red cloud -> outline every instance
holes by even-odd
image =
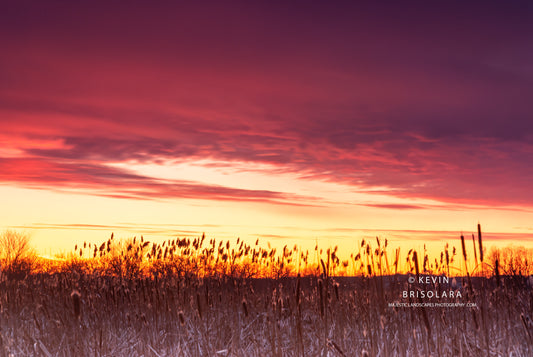
[[[105,163],[133,160],[148,162],[187,159],[208,159],[269,164],[305,177],[347,183],[358,189],[409,198],[428,198],[444,202],[530,206],[533,201],[533,123],[530,119],[533,110],[529,47],[533,28],[527,13],[515,7],[484,7],[483,16],[475,5],[461,6],[462,17],[453,17],[453,4],[448,12],[419,7],[408,16],[398,17],[396,11],[348,3],[325,9],[316,4],[301,10],[245,3],[238,11],[224,4],[208,9],[196,6],[151,8],[147,13],[133,6],[126,9],[97,1],[84,11],[66,6],[50,9],[42,2],[23,8],[11,3],[0,16],[2,56],[0,60],[0,152],[3,182],[59,188],[63,185],[107,190],[107,194],[131,197],[208,197],[214,199],[246,199],[291,202],[300,198],[278,192],[241,190],[182,182],[167,183],[110,169]]]

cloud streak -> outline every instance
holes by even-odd
[[[109,197],[137,199],[202,199],[232,201],[265,202],[278,204],[299,205],[311,205],[320,203],[316,197],[266,190],[250,190],[178,180],[162,180],[135,174],[123,169],[119,169],[96,164],[84,163],[60,163],[38,159],[25,159],[11,158],[9,159],[0,159],[0,181],[19,184],[25,187],[54,190],[61,192],[68,192],[89,193]]]

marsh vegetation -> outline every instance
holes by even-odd
[[[218,241],[204,237],[175,239],[158,244],[139,239],[120,240],[112,237],[101,244],[79,244],[67,259],[49,260],[28,256],[32,264],[9,267],[4,257],[0,282],[0,355],[11,356],[373,356],[485,356],[498,355],[530,356],[533,351],[533,303],[531,250],[514,248],[482,252],[481,230],[468,251],[464,237],[458,241],[460,251],[447,245],[440,256],[431,259],[426,253],[409,250],[402,254],[399,248],[388,254],[386,240],[362,241],[348,260],[338,258],[336,248],[303,252],[297,247],[285,247],[280,251],[241,241]],[[402,298],[403,290],[461,290],[461,297],[439,299]],[[420,285],[416,279],[422,276],[450,276],[450,282],[428,280],[428,284]],[[448,303],[447,307],[428,306],[435,302]]]

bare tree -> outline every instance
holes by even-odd
[[[0,236],[0,260],[2,267],[2,269],[9,273],[20,273],[30,268],[32,264],[33,256],[33,251],[30,245],[30,237],[27,233],[22,233],[11,230],[5,230]]]
[[[533,248],[526,248],[522,246],[508,246],[503,248],[491,247],[488,257],[488,261],[490,265],[495,266],[495,261],[498,260],[498,263],[503,274],[510,275],[518,274],[529,275],[533,273]]]

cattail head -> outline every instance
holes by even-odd
[[[181,325],[184,325],[185,323],[184,315],[182,311],[179,311],[178,315],[179,319]]]
[[[463,235],[461,235],[461,242],[463,257],[466,264],[467,258],[467,256],[465,244],[465,240]]]
[[[478,222],[478,240],[480,256],[480,261],[483,262],[483,253],[482,238],[480,225]]]
[[[417,277],[418,277],[420,272],[419,271],[419,265],[418,261],[417,252],[415,251],[414,250],[412,258],[413,260],[415,265],[415,269]]]
[[[71,298],[73,303],[73,311],[76,318],[79,318],[80,314],[80,301],[81,295],[79,291],[77,290],[73,290],[71,294]]]

